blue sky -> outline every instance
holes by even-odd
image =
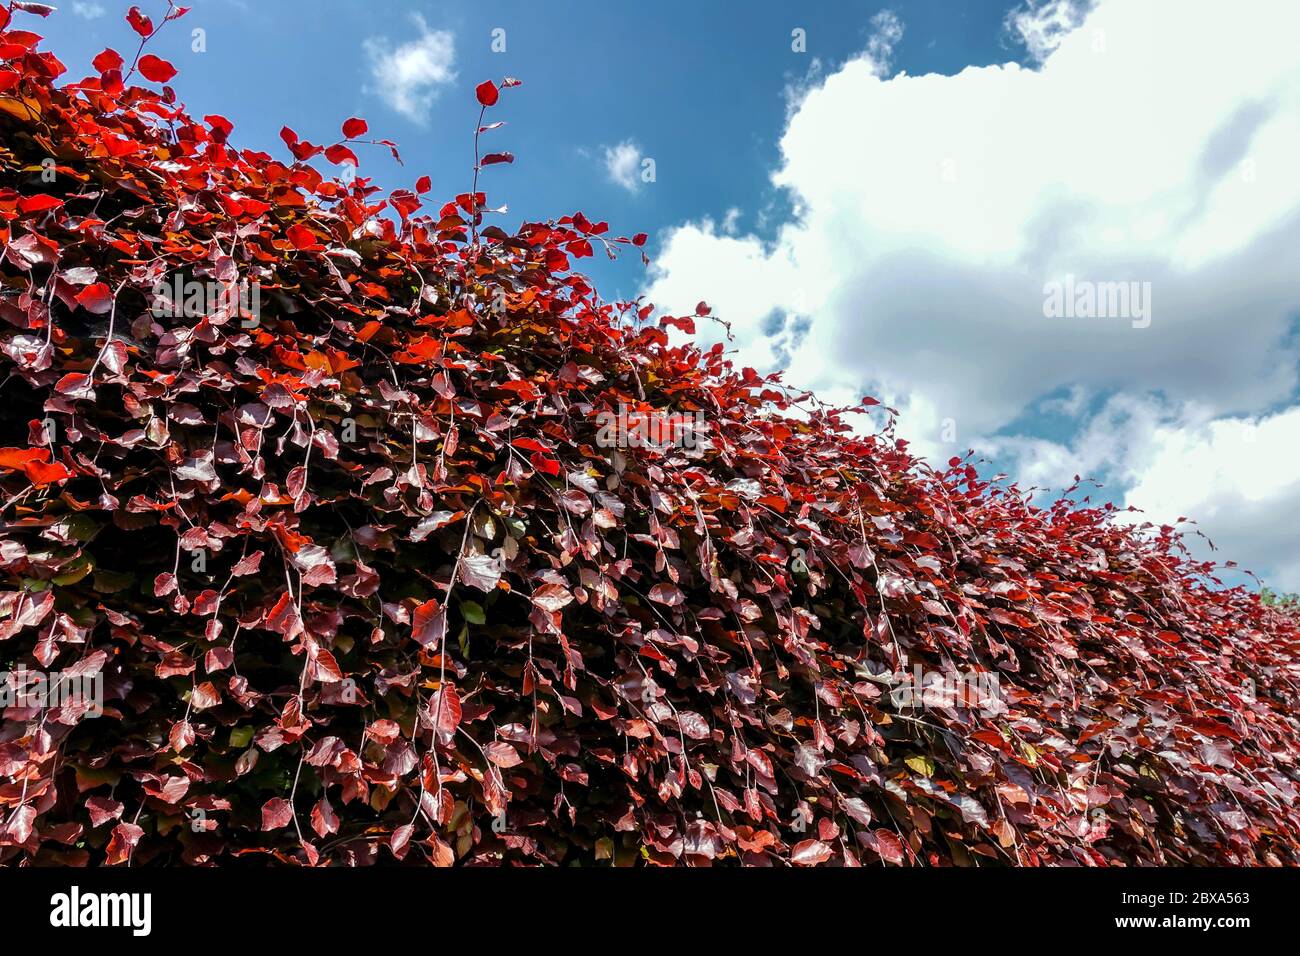
[[[818,3],[797,11],[784,0],[636,4],[570,0],[554,4],[505,0],[493,3],[323,0],[190,0],[191,12],[158,35],[149,47],[181,70],[173,85],[195,115],[219,113],[234,121],[239,145],[285,154],[278,132],[286,124],[312,142],[334,142],[341,120],[353,114],[368,119],[372,135],[398,141],[407,168],[396,167],[381,148],[362,151],[362,172],[386,186],[408,185],[425,172],[433,178],[435,196],[468,190],[477,107],[472,88],[484,79],[516,76],[525,84],[509,92],[493,115],[509,124],[484,141],[515,153],[515,166],[492,169],[484,181],[492,204],[509,203],[509,220],[555,217],[580,209],[619,232],[657,234],[683,221],[742,207],[751,228],[758,208],[784,200],[768,183],[785,117],[784,89],[805,76],[813,64],[838,65],[867,46],[874,14],[891,7],[930,25],[922,36],[899,43],[896,64],[910,72],[947,72],[1024,55],[1003,27],[1005,4],[997,0],[956,4],[942,0],[898,4]],[[428,86],[434,96],[419,121],[394,109],[379,91],[365,43],[394,52],[428,32],[452,35],[454,79]],[[122,18],[130,3],[81,0],[42,24],[72,72],[80,77],[103,46],[133,52],[137,38]],[[630,140],[656,161],[656,186],[631,192],[606,178],[602,150]],[[641,287],[643,268],[630,256],[627,269],[594,264],[588,269],[608,296],[633,295]],[[194,28],[206,30],[206,53],[191,51]],[[806,52],[793,53],[791,33],[806,30]],[[505,30],[505,51],[492,51],[496,29]],[[144,2],[140,8],[156,17],[166,4]]]
[[[509,203],[506,225],[581,211],[619,233],[649,232],[649,271],[634,256],[582,262],[608,299],[647,293],[663,309],[688,312],[702,298],[735,326],[737,357],[763,371],[788,366],[789,381],[843,402],[870,392],[901,408],[900,431],[922,453],[942,460],[971,448],[1024,483],[1063,489],[1077,472],[1104,480],[1108,497],[1164,522],[1189,514],[1232,557],[1284,588],[1300,589],[1299,375],[1300,241],[1300,5],[1279,0],[1240,0],[1229,16],[1216,0],[898,0],[889,3],[708,0],[691,2],[415,3],[404,0],[193,0],[191,11],[150,45],[181,71],[172,84],[194,114],[219,113],[235,123],[235,143],[284,156],[279,127],[328,145],[347,116],[365,117],[375,137],[397,140],[407,165],[398,168],[381,148],[360,149],[361,171],[391,189],[430,174],[439,200],[470,188],[476,83],[509,75],[523,80],[491,113],[508,125],[485,135],[485,148],[514,152],[516,163],[484,172],[490,204]],[[116,0],[70,0],[40,27],[77,78],[105,45],[130,56],[136,43]],[[1047,288],[1067,277],[1102,287],[1121,281],[1150,314],[1049,315]],[[204,52],[193,51],[193,30],[203,30]],[[146,1],[144,11],[158,18],[165,4]]]

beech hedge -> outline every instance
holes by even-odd
[[[16,2],[0,9],[0,665],[98,685],[98,698],[9,702],[0,725],[0,862],[11,865],[227,865],[241,860],[299,865],[1295,865],[1300,855],[1297,694],[1300,625],[1192,557],[1178,528],[1138,523],[1083,498],[1039,506],[1014,485],[985,479],[966,457],[936,468],[911,454],[874,400],[832,409],[691,339],[710,311],[667,317],[644,302],[607,303],[573,267],[575,259],[643,245],[579,214],[504,231],[476,183],[511,154],[478,151],[474,190],[428,206],[429,178],[385,194],[368,178],[322,174],[367,149],[397,149],[352,117],[329,147],[284,130],[281,156],[236,147],[224,116],[189,117],[169,85],[176,68],[143,49],[183,8],[127,17],[142,39],[133,61],[106,49],[79,83],[22,23],[49,8]],[[477,144],[505,135],[485,120],[516,80],[480,84]],[[660,442],[645,424],[688,423]]]

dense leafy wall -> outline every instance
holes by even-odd
[[[236,149],[227,118],[186,116],[168,85],[173,66],[140,51],[159,24],[132,10],[142,44],[133,61],[106,50],[79,83],[19,20],[41,5],[0,7],[0,380],[0,664],[102,679],[102,715],[82,703],[5,709],[0,737],[0,861],[79,864],[228,863],[239,857],[305,863],[867,864],[1295,864],[1300,847],[1296,755],[1297,624],[1241,590],[1214,589],[1173,528],[1131,527],[1102,508],[1059,502],[1045,509],[986,481],[963,459],[932,470],[886,432],[863,437],[848,426],[863,409],[837,411],[666,334],[708,317],[656,317],[648,306],[604,304],[570,263],[601,249],[641,245],[577,214],[510,233],[485,223],[486,198],[476,191],[427,207],[428,179],[385,196],[365,179],[325,179],[312,163],[354,161],[368,127],[354,118],[327,150],[285,131],[283,157]],[[700,441],[611,448],[601,425],[664,412],[704,421]],[[916,676],[976,679],[980,700],[918,699]],[[218,300],[168,309],[158,285],[221,290]],[[494,104],[509,81],[477,88],[486,113]]]

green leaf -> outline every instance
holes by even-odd
[[[931,777],[935,770],[935,765],[933,760],[926,756],[917,755],[912,757],[906,758],[905,762],[913,771],[926,777]]]
[[[52,577],[54,584],[61,586],[75,584],[87,576],[94,568],[93,561],[87,556],[82,556],[70,565],[67,571]]]
[[[86,514],[76,514],[62,518],[56,523],[55,528],[62,533],[64,537],[83,543],[91,541],[100,531],[105,524]]]
[[[247,747],[254,735],[254,729],[250,726],[232,728],[230,732],[230,744],[232,748],[241,749]]]
[[[481,605],[473,601],[462,601],[460,607],[462,615],[467,623],[477,625],[483,625],[487,622],[485,612]]]
[[[100,568],[95,571],[93,586],[96,591],[102,593],[114,593],[128,588],[135,582],[136,578],[134,574],[129,572],[114,571]]]

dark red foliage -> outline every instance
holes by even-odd
[[[0,11],[0,379],[0,664],[104,676],[103,716],[75,705],[5,710],[0,728],[0,863],[228,863],[242,856],[296,863],[937,864],[1297,864],[1297,624],[1240,589],[1216,589],[1170,527],[1127,527],[1107,507],[1035,506],[956,458],[936,472],[885,433],[855,434],[850,417],[725,360],[722,347],[672,346],[666,328],[712,320],[703,302],[694,317],[655,317],[649,305],[603,303],[570,263],[599,246],[640,245],[579,214],[509,232],[483,222],[487,200],[476,188],[438,209],[423,206],[428,178],[386,197],[364,176],[344,185],[309,165],[325,150],[286,130],[283,157],[233,148],[226,118],[190,119],[164,89],[134,85],[111,50],[95,58],[99,75],[55,89],[64,67]],[[601,446],[598,415],[701,412],[707,427],[697,448]],[[997,706],[905,708],[893,693],[915,669],[998,678]],[[262,290],[258,324],[230,297],[188,315],[159,314],[153,289],[178,278],[231,290],[248,281]],[[477,87],[485,110],[516,80]],[[147,39],[153,22],[133,9],[130,22]],[[352,117],[345,139],[368,131]]]

